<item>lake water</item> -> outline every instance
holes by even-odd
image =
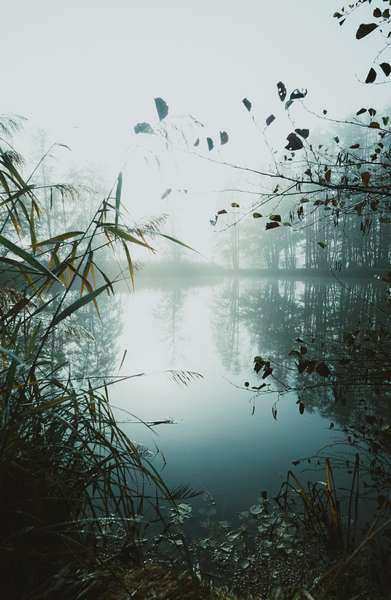
[[[346,409],[338,412],[318,394],[308,400],[303,415],[298,410],[296,390],[280,393],[287,381],[293,388],[298,386],[297,368],[289,352],[295,345],[295,338],[308,340],[315,331],[324,337],[334,337],[357,322],[371,319],[373,295],[379,293],[374,285],[355,283],[343,286],[334,280],[304,281],[269,279],[220,279],[199,282],[189,281],[142,282],[134,294],[121,294],[113,311],[121,315],[111,339],[118,366],[125,349],[126,355],[119,374],[126,375],[143,372],[148,374],[111,386],[111,398],[123,427],[132,438],[152,449],[157,446],[167,461],[162,474],[170,485],[188,484],[197,489],[208,491],[215,498],[220,518],[230,519],[253,504],[261,491],[276,492],[294,460],[313,455],[344,435],[337,429],[347,418]],[[272,360],[273,378],[264,379],[271,385],[258,394],[250,389],[264,382],[253,370],[253,359],[257,354]],[[176,383],[166,370],[194,370],[204,377],[186,386]],[[304,479],[323,478],[312,463],[301,463],[294,471]],[[175,423],[156,426],[154,434],[143,425],[127,422],[135,420],[128,412],[145,421],[172,419]],[[244,382],[249,382],[249,388],[245,390]],[[331,430],[330,421],[336,422]]]

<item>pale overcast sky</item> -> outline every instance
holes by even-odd
[[[354,40],[355,23],[347,24],[341,28],[331,14],[340,7],[341,0],[241,0],[141,0],[20,0],[12,3],[0,0],[2,22],[0,42],[1,64],[1,112],[21,114],[29,118],[30,128],[46,128],[51,138],[70,145],[78,159],[90,159],[114,173],[121,167],[126,147],[134,144],[133,125],[139,121],[156,121],[154,96],[166,98],[172,115],[192,114],[209,125],[213,133],[225,128],[232,134],[230,143],[234,148],[236,135],[239,149],[244,140],[239,138],[247,126],[248,117],[240,100],[246,96],[252,100],[261,120],[281,109],[276,90],[276,81],[283,80],[289,89],[305,87],[309,89],[307,105],[320,112],[326,106],[334,116],[341,117],[361,106],[385,104],[385,86],[364,86],[356,78],[365,76],[374,40]],[[163,173],[161,185],[170,184]]]

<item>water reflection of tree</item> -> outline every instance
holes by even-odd
[[[230,372],[237,374],[240,370],[240,349],[239,345],[240,329],[240,282],[237,277],[223,284],[223,285],[214,299],[212,315],[213,313],[212,327],[214,331],[216,341],[216,345],[224,366]]]
[[[234,354],[239,365],[240,350],[232,332],[238,330],[239,324],[249,332],[254,355],[259,355],[272,361],[274,377],[291,387],[299,390],[298,397],[309,411],[316,410],[343,426],[359,421],[363,413],[387,411],[387,403],[381,391],[355,382],[351,366],[337,363],[332,382],[313,375],[303,377],[298,371],[295,357],[290,356],[290,351],[299,344],[308,348],[308,353],[327,361],[342,353],[343,345],[349,332],[365,329],[372,331],[388,325],[387,311],[381,309],[384,304],[385,288],[376,282],[351,281],[347,284],[333,280],[311,280],[303,281],[270,279],[242,282],[240,293],[238,283],[231,282],[220,289],[215,305],[215,326],[217,333],[217,347],[226,365],[230,365],[230,357]],[[249,363],[253,356],[248,356]]]
[[[118,353],[118,341],[121,329],[121,321],[120,298],[115,296],[101,296],[99,303],[100,313],[105,316],[100,319],[94,305],[91,303],[81,308],[74,317],[66,321],[60,331],[51,337],[51,357],[57,364],[61,364],[66,356],[75,380],[83,378],[112,375],[116,373]]]
[[[155,318],[162,322],[162,330],[163,332],[162,341],[164,341],[170,352],[169,366],[175,368],[178,364],[180,357],[178,349],[179,345],[184,339],[181,333],[181,327],[184,320],[183,316],[184,310],[184,304],[187,294],[183,288],[175,286],[163,291],[162,298],[158,306],[154,309],[153,314]]]

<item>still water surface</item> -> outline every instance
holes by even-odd
[[[155,445],[161,450],[167,463],[162,473],[170,485],[189,484],[194,488],[208,491],[216,500],[220,517],[230,519],[253,504],[261,491],[276,492],[295,459],[313,455],[320,449],[341,437],[336,428],[330,429],[331,416],[314,404],[301,415],[296,404],[297,392],[256,394],[243,388],[244,381],[257,386],[263,381],[253,372],[253,358],[257,355],[270,358],[276,365],[274,373],[281,382],[297,376],[294,361],[288,355],[297,337],[307,337],[315,327],[327,336],[349,325],[348,320],[369,318],[365,297],[374,293],[372,288],[358,284],[363,293],[357,301],[357,287],[341,288],[337,283],[244,279],[240,280],[221,279],[207,282],[166,282],[160,285],[141,285],[133,295],[123,294],[120,300],[121,326],[115,340],[119,363],[125,348],[127,352],[120,374],[148,372],[147,376],[120,383],[111,388],[111,397],[114,405],[146,421],[170,418],[176,423],[157,426],[153,435],[143,424],[124,424],[125,430],[137,441],[153,449]],[[204,377],[186,386],[176,384],[165,370],[183,369],[200,372]],[[309,464],[301,477],[320,479],[320,474]],[[134,420],[122,410],[117,412],[119,421]],[[271,381],[271,391],[282,388],[278,381]],[[277,420],[272,413],[273,404],[277,410]]]

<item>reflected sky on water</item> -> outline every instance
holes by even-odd
[[[277,491],[294,459],[315,455],[319,449],[341,438],[342,434],[330,429],[331,416],[316,408],[316,402],[301,415],[298,410],[296,392],[275,393],[281,386],[275,379],[266,393],[256,394],[242,387],[247,380],[252,387],[263,382],[253,371],[253,357],[260,354],[271,359],[276,365],[274,373],[279,380],[291,381],[297,376],[294,362],[288,355],[296,337],[306,335],[306,328],[323,322],[325,334],[329,335],[338,314],[349,300],[344,290],[329,282],[309,282],[247,279],[241,280],[222,279],[202,284],[166,283],[158,287],[140,287],[134,295],[121,295],[122,325],[120,334],[116,341],[120,354],[128,350],[120,374],[148,372],[147,376],[120,383],[111,388],[111,397],[114,405],[146,421],[170,418],[176,423],[157,426],[153,435],[144,425],[123,424],[131,437],[151,448],[158,446],[167,461],[163,474],[170,485],[189,484],[195,488],[209,491],[216,499],[223,518],[228,518],[251,505],[262,490]],[[171,369],[184,369],[200,372],[204,377],[188,386],[178,385],[165,371]],[[364,300],[374,292],[366,286],[360,301],[364,315],[369,313]],[[321,478],[312,465],[307,464],[303,478]],[[117,413],[120,421],[132,420],[131,416],[122,411]],[[277,419],[273,419],[272,406],[277,409]],[[358,295],[349,289],[350,300]],[[334,303],[325,314],[325,305]],[[360,311],[356,308],[354,317],[360,317]],[[304,470],[302,464],[296,472]]]

